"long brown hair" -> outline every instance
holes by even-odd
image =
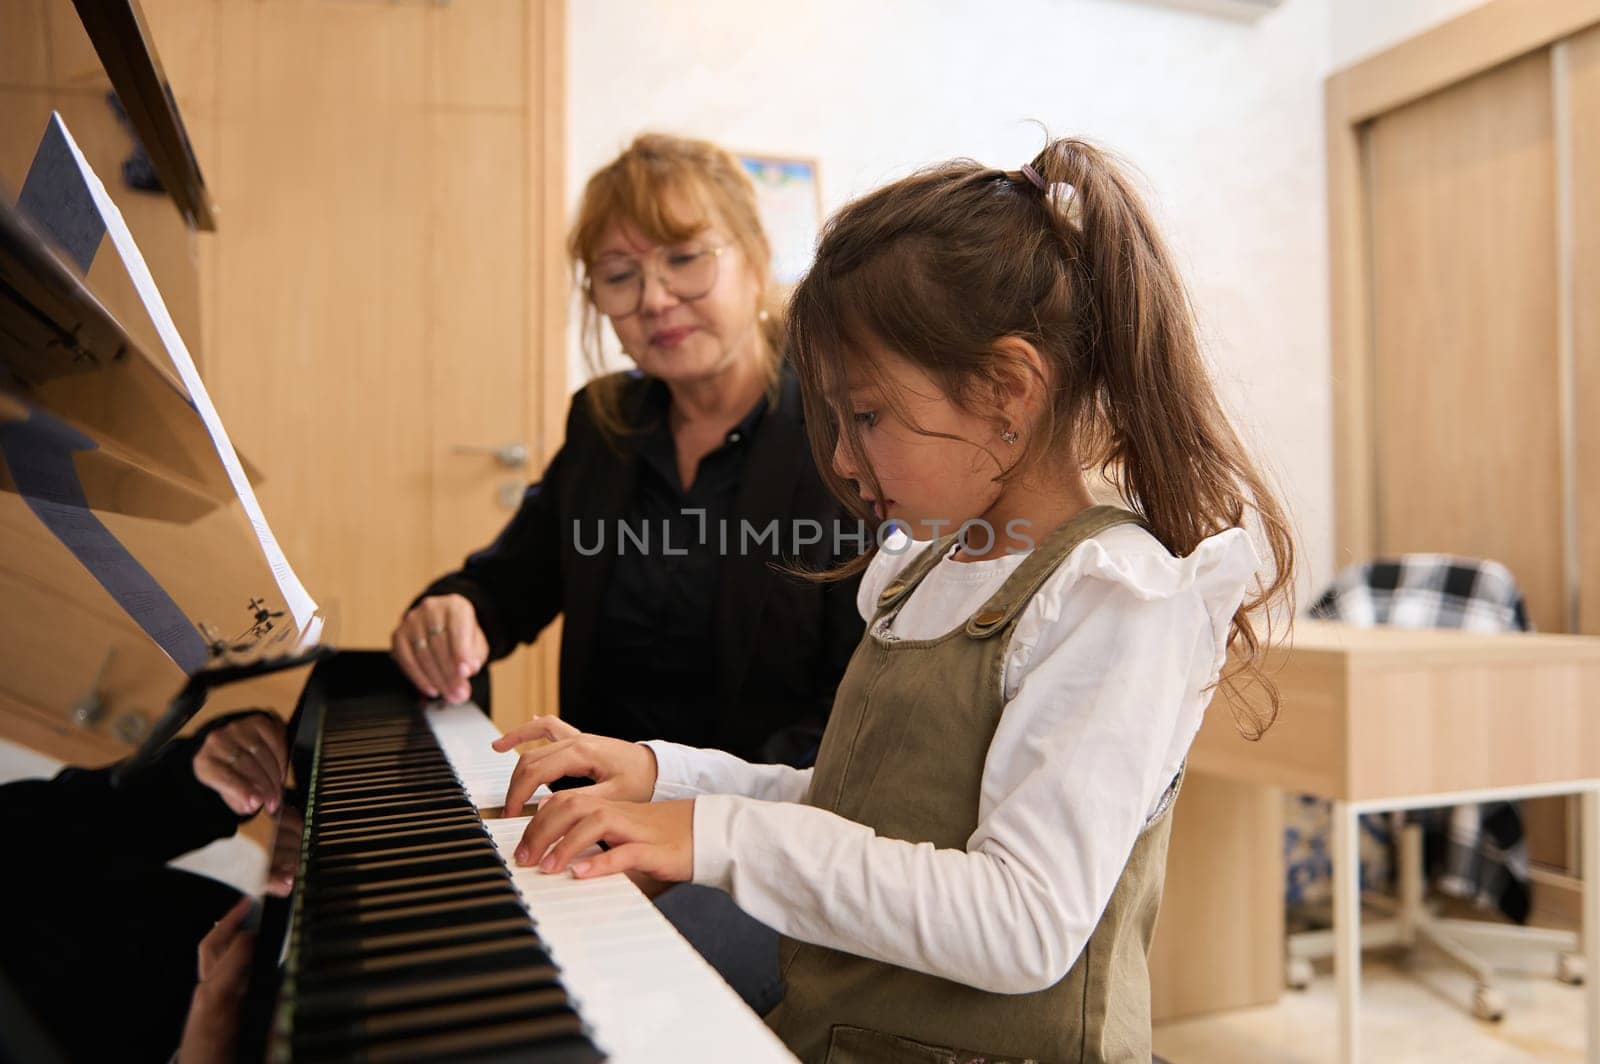
[[[1080,139],[1049,142],[1024,171],[1001,171],[964,159],[932,167],[862,197],[839,211],[824,228],[814,265],[790,300],[788,352],[802,380],[809,432],[818,467],[836,494],[865,518],[855,493],[833,470],[832,455],[841,444],[880,499],[846,395],[846,367],[872,373],[869,351],[880,346],[917,365],[962,409],[989,416],[1007,371],[996,341],[1013,336],[1032,343],[1048,365],[1048,409],[1000,480],[1060,453],[1071,453],[1086,470],[1098,469],[1170,553],[1185,557],[1207,536],[1254,521],[1271,554],[1272,571],[1259,579],[1232,619],[1228,642],[1233,658],[1221,677],[1242,733],[1258,739],[1278,715],[1278,691],[1262,667],[1275,606],[1292,616],[1294,549],[1287,518],[1222,409],[1204,365],[1189,295],[1129,175],[1105,153]],[[1266,709],[1252,710],[1241,695],[1257,682],[1264,687]],[[838,570],[859,572],[871,553]]]
[[[781,304],[771,277],[772,251],[759,217],[753,183],[732,154],[708,141],[650,132],[641,134],[614,160],[594,173],[586,184],[566,246],[574,285],[586,291],[586,277],[606,230],[614,223],[628,223],[654,244],[668,245],[690,240],[710,224],[720,224],[761,280],[760,310],[768,312],[762,322],[769,386],[775,387],[784,330]],[[609,436],[621,436],[638,427],[627,424],[619,405],[621,378],[603,374],[603,318],[590,299],[583,300],[581,344],[593,380],[585,391],[594,419]]]

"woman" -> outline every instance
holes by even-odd
[[[781,325],[770,275],[771,255],[748,178],[730,154],[706,142],[648,133],[589,179],[568,244],[569,259],[585,293],[584,347],[592,369],[599,373],[603,320],[637,369],[595,378],[573,398],[564,444],[497,541],[424,591],[393,631],[391,653],[413,683],[429,697],[465,700],[468,678],[563,615],[559,716],[584,731],[630,740],[665,737],[726,750],[746,759],[804,765],[812,758],[839,678],[862,633],[853,582],[816,584],[783,571],[787,567],[822,569],[865,548],[866,533],[829,494],[810,459],[797,380],[780,358]],[[670,918],[692,893],[678,889],[661,899]],[[764,993],[740,987],[752,1004]]]

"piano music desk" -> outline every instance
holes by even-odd
[[[1229,978],[1217,969],[1219,958],[1276,956],[1279,967],[1266,966],[1281,988],[1283,859],[1281,818],[1262,813],[1286,792],[1314,794],[1334,801],[1333,875],[1340,1061],[1358,1060],[1359,914],[1356,817],[1364,813],[1576,793],[1582,794],[1583,951],[1591,966],[1600,963],[1600,639],[1580,636],[1366,628],[1302,620],[1295,625],[1292,646],[1273,648],[1268,661],[1282,696],[1279,719],[1259,743],[1241,738],[1222,696],[1213,703],[1188,758],[1197,810],[1233,810],[1232,820],[1185,818],[1180,798],[1167,883],[1168,906],[1151,960],[1157,993]],[[1600,1063],[1600,978],[1592,969],[1587,983],[1587,1061]],[[1217,848],[1250,861],[1217,859]],[[1280,906],[1274,918],[1260,919],[1269,904]]]

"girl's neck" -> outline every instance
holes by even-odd
[[[993,540],[986,551],[979,551],[985,544],[985,535],[980,527],[968,537],[970,546],[961,546],[952,557],[959,562],[985,561],[1025,551],[1037,545],[1048,534],[1096,502],[1081,475],[1075,475],[1069,483],[1046,486],[1031,482],[1026,476],[1010,483],[996,502],[981,518],[994,531]]]

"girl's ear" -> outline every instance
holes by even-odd
[[[1001,416],[1010,422],[1010,429],[1020,429],[1034,418],[1045,403],[1049,377],[1044,357],[1031,342],[1019,336],[1005,336],[995,342],[992,374],[993,400]]]

